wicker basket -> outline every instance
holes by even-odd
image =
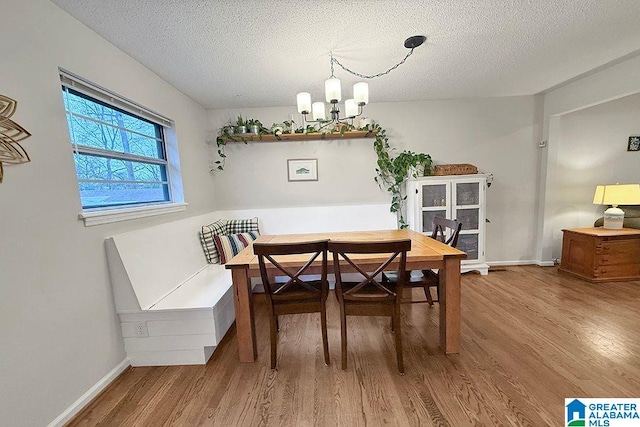
[[[437,176],[450,175],[456,175],[477,174],[478,171],[476,166],[469,164],[448,164],[446,165],[436,165],[434,169],[433,175]]]

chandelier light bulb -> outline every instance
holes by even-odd
[[[326,119],[326,115],[325,106],[323,102],[316,102],[312,104],[312,112],[313,120],[324,120]]]
[[[311,110],[311,98],[310,93],[306,92],[302,92],[297,94],[297,104],[298,112],[301,114],[308,114]]]
[[[354,99],[358,106],[362,106],[368,104],[369,98],[368,83],[364,82],[360,82],[353,85],[353,91]]]
[[[345,102],[345,113],[347,118],[349,118],[354,117],[358,115],[358,106],[354,99],[347,99]]]
[[[341,98],[341,84],[339,79],[335,78],[331,78],[325,81],[325,87],[326,101],[330,103],[336,103],[340,102]]]

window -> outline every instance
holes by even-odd
[[[172,172],[179,171],[167,156],[168,148],[166,134],[173,126],[171,121],[134,103],[69,73],[61,71],[62,90],[83,212],[110,211],[118,209],[182,202],[181,184],[177,198]]]

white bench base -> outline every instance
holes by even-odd
[[[132,366],[184,365],[195,364],[205,364],[234,320],[233,292],[230,288],[223,300],[213,308],[202,309],[168,310],[151,311],[127,314],[121,312],[120,317],[125,349]],[[137,334],[137,328],[143,324],[148,336],[144,337]]]
[[[235,320],[235,315],[233,299],[233,291],[230,286],[220,300],[211,308],[161,309],[119,314],[120,318],[125,349],[132,366],[186,365],[206,363],[219,343]]]

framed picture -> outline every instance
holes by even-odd
[[[627,151],[640,151],[640,136],[630,136],[628,142],[628,146]]]
[[[288,173],[288,181],[318,181],[317,163],[317,159],[287,159]]]

